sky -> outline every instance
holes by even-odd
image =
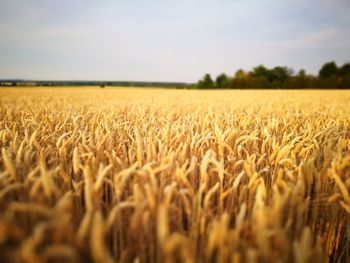
[[[350,0],[344,0],[161,0],[0,0],[0,79],[11,78],[46,80],[102,80],[195,82],[207,72],[215,76],[221,73],[225,73],[231,76],[240,68],[247,70],[260,64],[273,67],[278,65],[292,67],[296,72],[303,67],[308,73],[315,74],[326,61],[335,61],[339,66],[350,61]]]

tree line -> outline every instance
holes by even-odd
[[[306,74],[306,70],[302,69],[295,74],[291,68],[279,66],[268,68],[263,65],[256,66],[250,71],[245,71],[241,69],[237,70],[233,77],[229,76],[223,73],[218,76],[214,79],[208,73],[194,85],[194,88],[203,89],[284,89],[346,89],[350,89],[350,63],[346,63],[339,68],[333,60],[324,64],[320,69],[317,76]]]
[[[23,80],[9,79],[1,80],[0,78],[0,87],[4,86],[5,87],[25,86],[30,87],[34,87],[36,86],[41,87],[72,86],[76,87],[83,86],[81,87],[88,86],[98,86],[102,88],[109,87],[140,87],[173,88],[177,88],[181,89],[186,88],[190,85],[188,83],[180,82],[158,82],[136,81],[63,81],[53,81],[47,80],[49,81],[39,80]]]

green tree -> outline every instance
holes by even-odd
[[[249,74],[249,76],[247,82],[247,88],[270,88],[270,82],[269,84],[270,74],[269,69],[262,65],[260,65],[258,66],[253,68],[253,69]]]
[[[247,75],[247,73],[242,69],[238,69],[235,73],[235,78],[237,79],[241,78],[245,78]]]
[[[226,88],[228,87],[229,79],[226,74],[223,73],[218,76],[217,76],[216,80],[216,84],[215,82],[217,88],[221,89]]]
[[[207,89],[214,88],[214,82],[211,77],[211,75],[207,73],[208,74],[205,74],[203,78],[197,83],[197,88],[202,89]]]
[[[286,67],[277,66],[270,70],[269,71],[268,78],[269,76],[269,81],[279,87],[286,81],[291,74],[291,71]]]
[[[350,87],[350,63],[347,63],[340,67],[338,72],[340,83],[339,88],[345,89],[349,89]]]
[[[269,75],[269,71],[265,66],[261,65],[258,66],[253,68],[254,69],[250,72],[250,76],[253,77],[259,77],[257,78],[263,77],[268,79]]]
[[[339,68],[338,73],[341,77],[342,76],[350,75],[350,63],[347,63],[345,64]]]
[[[338,68],[335,62],[333,60],[332,62],[328,62],[324,64],[321,68],[319,72],[319,77],[324,79],[328,79],[334,77],[336,77],[338,73]]]
[[[302,69],[294,76],[289,76],[286,82],[286,85],[284,85],[288,88],[297,89],[304,89],[311,88],[312,82],[312,81],[311,77],[307,75],[305,70],[303,69]]]
[[[299,70],[299,71],[297,75],[297,77],[301,78],[305,78],[306,76],[306,71],[303,69]]]

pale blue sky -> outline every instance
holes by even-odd
[[[248,70],[261,63],[267,66],[286,65],[297,70],[303,67],[310,73],[316,73],[325,61],[335,60],[339,65],[350,61],[350,0],[179,0],[175,1],[161,0],[60,0],[0,0],[0,78],[95,80],[130,80],[195,82],[206,72],[216,75],[222,72],[232,75],[239,67]]]

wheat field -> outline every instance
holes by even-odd
[[[0,91],[0,262],[138,262],[298,262],[350,262],[350,91],[237,91],[197,91],[193,90],[66,88],[7,88]]]

